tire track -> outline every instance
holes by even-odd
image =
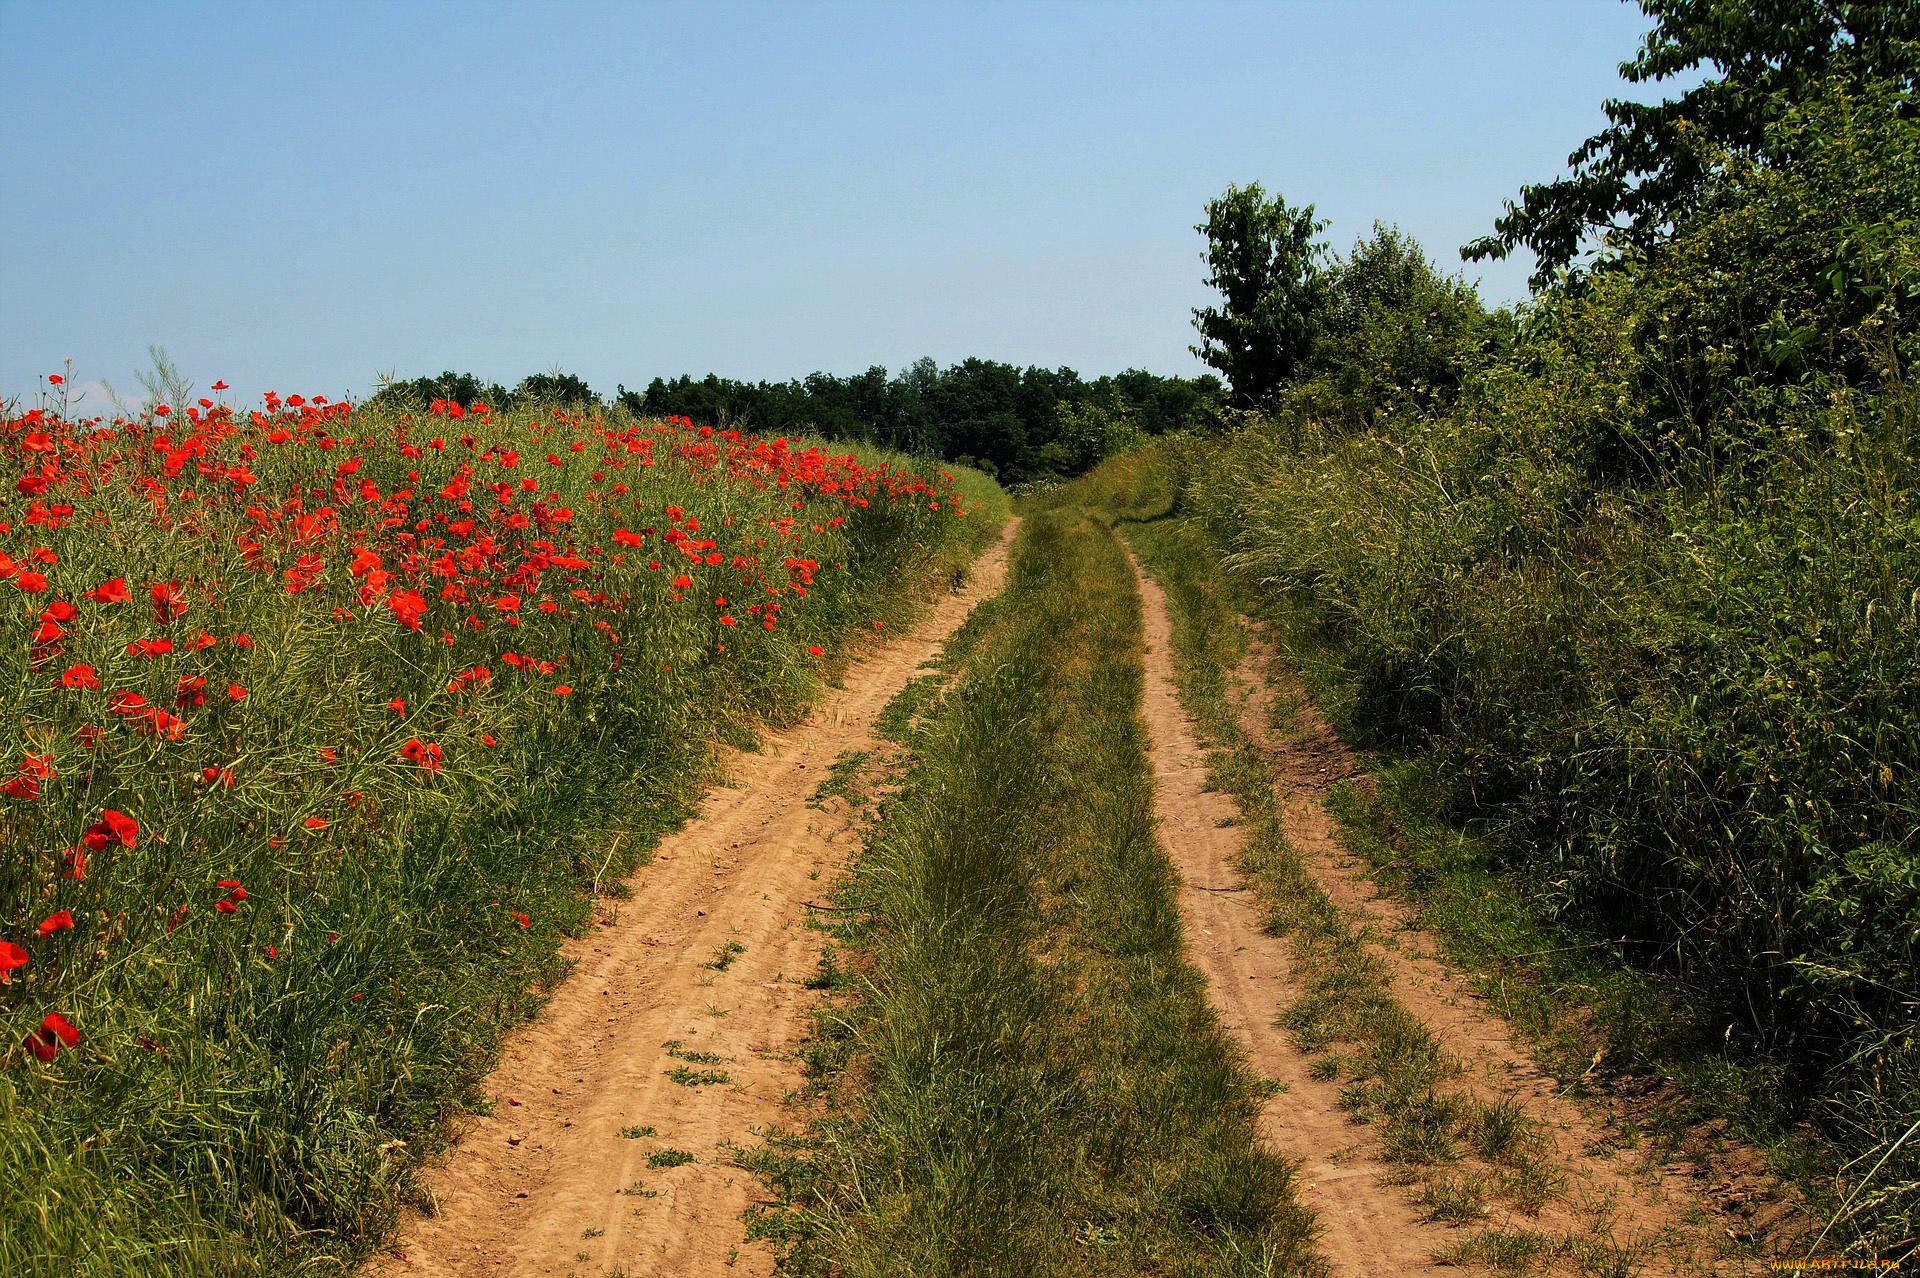
[[[969,586],[933,604],[919,623],[863,661],[800,724],[729,760],[731,783],[708,794],[694,817],[629,881],[634,893],[595,930],[565,947],[576,966],[535,1021],[513,1037],[482,1091],[496,1100],[491,1112],[474,1118],[445,1164],[424,1177],[436,1210],[403,1226],[401,1241],[368,1274],[446,1278],[623,1270],[628,1275],[771,1275],[772,1249],[743,1241],[742,1212],[757,1198],[757,1184],[728,1157],[727,1146],[782,1118],[784,1096],[802,1081],[795,1057],[814,997],[798,983],[815,971],[822,946],[802,920],[803,904],[845,859],[848,819],[806,805],[831,763],[845,751],[871,749],[876,715],[1005,576],[1014,520],[977,562]]]

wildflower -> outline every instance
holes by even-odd
[[[320,831],[328,828],[328,822],[323,818],[316,816],[305,819],[303,823],[304,827],[310,830]]]
[[[442,766],[442,752],[439,745],[432,743],[424,743],[416,738],[409,738],[400,751],[401,757],[428,771],[438,771]]]
[[[41,939],[45,939],[60,931],[72,929],[75,925],[70,911],[62,909],[44,919],[36,926],[36,934]]]
[[[49,1063],[55,1058],[62,1045],[73,1047],[81,1041],[80,1033],[59,1013],[51,1013],[43,1019],[39,1028],[29,1033],[24,1040],[24,1044],[41,1063]]]
[[[398,714],[404,715],[406,711],[406,701],[402,698],[397,696],[385,704],[387,708]]]
[[[230,684],[227,689],[227,695],[233,701],[238,702],[244,700],[248,695],[248,689],[238,684]]]
[[[218,912],[224,914],[233,914],[237,912],[237,905],[232,901],[224,898],[216,902],[214,909]]]
[[[104,809],[101,819],[84,832],[83,843],[88,850],[100,851],[115,843],[130,849],[136,846],[139,827],[135,820],[113,809]]]
[[[184,593],[179,582],[176,580],[162,583],[155,583],[149,587],[149,596],[153,606],[154,618],[157,623],[164,624],[181,616],[186,610]]]
[[[69,689],[96,689],[100,686],[96,670],[93,666],[85,664],[75,664],[61,674],[61,683]]]
[[[513,913],[513,918],[519,928],[526,929],[530,927],[530,919],[525,913]]]
[[[12,971],[29,963],[29,955],[25,949],[10,941],[0,941],[0,983],[11,983]]]
[[[126,583],[123,579],[116,577],[91,590],[82,593],[82,597],[99,604],[118,604],[130,602],[131,595]]]
[[[562,684],[555,687],[552,691],[554,696],[566,696],[571,694],[573,689],[570,685]]]
[[[816,657],[824,655],[823,650],[819,645],[809,645],[807,650],[809,654]]]

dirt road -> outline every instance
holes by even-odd
[[[807,805],[830,765],[845,752],[872,748],[874,718],[981,600],[1001,588],[1013,523],[976,564],[968,587],[933,603],[919,624],[855,666],[803,723],[728,761],[732,783],[709,794],[698,812],[631,880],[632,895],[600,926],[567,948],[577,964],[538,1019],[515,1037],[483,1090],[497,1101],[491,1113],[475,1118],[444,1166],[428,1176],[437,1211],[406,1226],[393,1255],[368,1269],[384,1278],[531,1274],[766,1275],[773,1271],[770,1249],[743,1241],[742,1213],[758,1193],[752,1177],[732,1164],[726,1146],[751,1144],[753,1130],[782,1119],[782,1097],[802,1080],[792,1052],[804,1035],[812,996],[799,983],[817,969],[819,936],[804,926],[804,902],[821,894],[847,852],[847,821]]]
[[[1377,1132],[1353,1122],[1340,1101],[1341,1081],[1317,1077],[1276,1017],[1303,993],[1286,939],[1269,934],[1236,866],[1246,834],[1233,799],[1206,788],[1207,758],[1175,691],[1171,624],[1162,590],[1135,565],[1142,595],[1146,678],[1142,708],[1149,727],[1161,839],[1181,879],[1180,900],[1189,933],[1189,957],[1208,977],[1210,999],[1253,1070],[1284,1085],[1262,1114],[1262,1138],[1301,1164],[1300,1196],[1320,1219],[1319,1247],[1335,1278],[1435,1272],[1435,1254],[1464,1238],[1465,1228],[1431,1221],[1381,1157]],[[1585,1152],[1606,1145],[1604,1129],[1558,1090],[1517,1045],[1509,1025],[1471,998],[1465,983],[1437,959],[1434,939],[1421,933],[1405,909],[1382,895],[1340,843],[1321,797],[1331,784],[1355,773],[1359,764],[1308,704],[1285,735],[1269,729],[1264,663],[1256,660],[1240,669],[1242,726],[1267,757],[1288,839],[1301,853],[1316,884],[1375,938],[1392,938],[1371,948],[1391,969],[1394,995],[1462,1066],[1461,1087],[1482,1099],[1515,1098],[1548,1138],[1568,1191],[1536,1216],[1496,1222],[1547,1238],[1598,1238],[1634,1259],[1635,1273],[1740,1272],[1750,1266],[1723,1254],[1713,1239],[1751,1224],[1744,1211],[1727,1211],[1689,1169],[1677,1166],[1635,1168]]]

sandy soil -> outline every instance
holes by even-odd
[[[844,858],[849,840],[846,814],[807,806],[828,767],[845,752],[873,748],[873,719],[981,600],[1001,588],[1013,526],[977,563],[968,587],[934,603],[919,624],[854,666],[804,722],[727,761],[731,784],[708,795],[700,810],[629,882],[633,895],[567,951],[577,964],[538,1019],[514,1037],[484,1090],[497,1104],[465,1130],[448,1160],[426,1178],[438,1210],[408,1223],[392,1253],[369,1267],[371,1276],[597,1274],[617,1268],[629,1276],[770,1275],[773,1255],[764,1244],[744,1242],[742,1213],[761,1192],[753,1177],[733,1164],[728,1150],[783,1117],[783,1097],[802,1081],[794,1052],[804,1036],[813,995],[799,984],[816,970],[821,938],[802,919]],[[652,1167],[648,1157],[669,1150],[690,1152],[693,1162]],[[674,1070],[725,1073],[726,1082],[674,1081]],[[714,961],[730,946],[740,946],[722,966]]]
[[[1207,974],[1215,1008],[1257,1072],[1285,1084],[1263,1114],[1263,1137],[1301,1164],[1300,1197],[1320,1218],[1320,1248],[1336,1277],[1433,1272],[1435,1250],[1462,1239],[1465,1229],[1427,1222],[1405,1188],[1392,1184],[1371,1129],[1353,1124],[1339,1103],[1340,1082],[1311,1078],[1305,1057],[1274,1018],[1301,993],[1286,940],[1268,934],[1234,867],[1245,837],[1231,798],[1205,790],[1206,756],[1177,698],[1165,598],[1156,582],[1140,575],[1147,649],[1144,709],[1150,730],[1163,842],[1183,882],[1180,901],[1189,926],[1189,958]],[[1486,1221],[1550,1234],[1583,1233],[1642,1248],[1641,1274],[1728,1270],[1715,1241],[1753,1228],[1751,1180],[1724,1202],[1694,1166],[1623,1166],[1627,1159],[1589,1156],[1608,1145],[1606,1129],[1560,1092],[1515,1043],[1510,1025],[1478,1002],[1464,981],[1435,958],[1436,946],[1398,902],[1383,896],[1340,842],[1322,797],[1335,782],[1358,775],[1359,763],[1294,687],[1285,690],[1301,708],[1284,734],[1268,726],[1266,708],[1272,701],[1263,654],[1256,652],[1240,671],[1242,723],[1270,760],[1287,835],[1303,855],[1317,883],[1376,938],[1376,951],[1392,968],[1394,994],[1464,1066],[1463,1085],[1484,1099],[1515,1096],[1552,1140],[1570,1191],[1536,1218]]]
[[[1239,809],[1230,795],[1206,790],[1206,756],[1178,699],[1172,664],[1171,627],[1162,590],[1140,574],[1146,654],[1143,710],[1151,735],[1150,764],[1155,777],[1160,838],[1180,878],[1180,904],[1188,927],[1188,958],[1207,976],[1210,1002],[1243,1051],[1248,1068],[1284,1086],[1263,1108],[1260,1135],[1275,1149],[1301,1164],[1295,1190],[1320,1221],[1318,1247],[1335,1278],[1356,1278],[1440,1272],[1432,1253],[1454,1236],[1451,1230],[1424,1222],[1403,1190],[1387,1182],[1388,1167],[1371,1152],[1367,1131],[1351,1123],[1339,1103],[1340,1082],[1311,1078],[1306,1058],[1274,1019],[1300,993],[1286,941],[1267,933],[1235,866],[1245,841],[1245,826],[1233,824]]]

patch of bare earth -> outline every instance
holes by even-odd
[[[1284,734],[1268,726],[1267,660],[1256,650],[1238,673],[1242,725],[1268,759],[1286,834],[1319,887],[1363,929],[1391,973],[1393,995],[1461,1066],[1462,1091],[1485,1102],[1514,1096],[1550,1143],[1549,1157],[1567,1177],[1567,1191],[1534,1216],[1500,1211],[1470,1227],[1430,1222],[1382,1153],[1374,1128],[1354,1122],[1340,1100],[1341,1082],[1317,1077],[1276,1018],[1306,991],[1287,940],[1264,929],[1262,912],[1236,870],[1246,838],[1231,797],[1207,789],[1207,755],[1177,698],[1169,618],[1160,586],[1139,573],[1147,650],[1145,697],[1163,843],[1179,875],[1191,960],[1208,975],[1212,1002],[1255,1071],[1284,1085],[1263,1113],[1262,1136],[1300,1164],[1299,1196],[1319,1216],[1319,1247],[1335,1277],[1436,1271],[1435,1254],[1487,1226],[1601,1239],[1634,1252],[1639,1274],[1736,1272],[1721,1243],[1752,1236],[1755,1205],[1775,1198],[1747,1169],[1703,1176],[1698,1166],[1629,1165],[1630,1155],[1599,1156],[1613,1133],[1562,1092],[1516,1044],[1513,1030],[1437,958],[1437,947],[1402,904],[1384,895],[1340,842],[1323,796],[1338,780],[1361,779],[1359,762],[1295,687],[1283,689],[1300,709]]]
[[[810,807],[807,801],[841,755],[874,747],[874,718],[982,600],[1001,588],[1013,527],[976,563],[969,586],[933,604],[918,624],[858,663],[803,722],[726,761],[731,783],[708,794],[696,815],[630,881],[631,899],[607,909],[598,927],[566,947],[575,965],[538,1018],[513,1038],[483,1090],[496,1101],[491,1113],[474,1117],[445,1163],[426,1176],[434,1211],[405,1224],[400,1241],[367,1271],[381,1278],[535,1274],[768,1275],[775,1259],[766,1245],[744,1241],[743,1212],[761,1193],[754,1179],[735,1164],[729,1150],[783,1116],[783,1098],[802,1081],[796,1055],[814,996],[800,984],[819,964],[820,935],[804,926],[805,905],[845,859],[850,821],[842,805]]]

